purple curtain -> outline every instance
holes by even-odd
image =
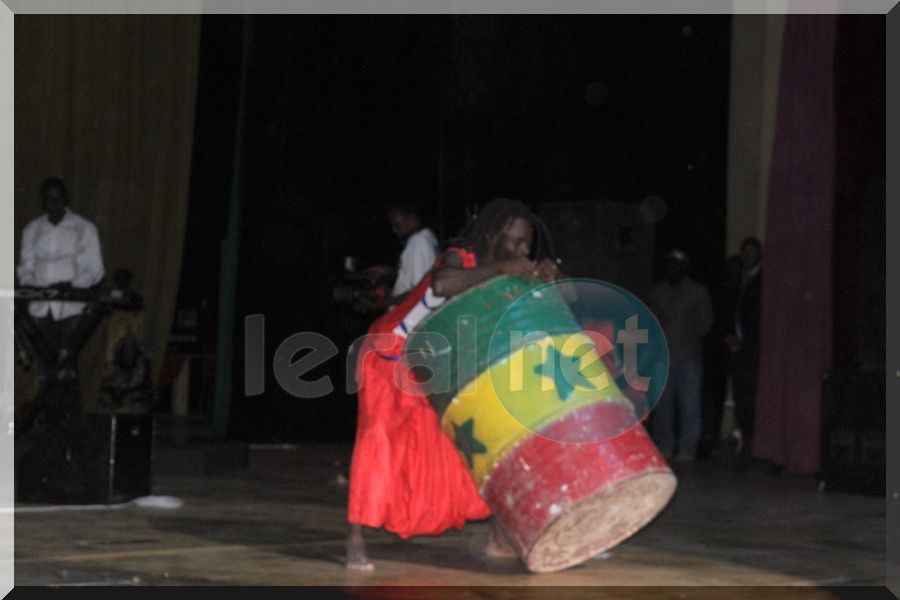
[[[753,454],[801,475],[817,471],[820,457],[820,411],[823,375],[832,361],[832,248],[835,183],[836,126],[833,75],[837,15],[787,15],[785,26],[776,125],[767,209],[763,268],[760,361]]]

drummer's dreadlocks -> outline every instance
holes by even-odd
[[[487,252],[490,240],[500,233],[513,219],[522,218],[532,223],[535,235],[535,240],[532,255],[535,260],[546,258],[556,259],[550,234],[542,219],[521,201],[502,198],[498,198],[489,202],[480,210],[470,216],[466,225],[458,237],[458,243],[472,249],[479,255],[483,255]]]

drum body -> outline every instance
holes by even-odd
[[[549,572],[575,565],[623,541],[655,517],[674,494],[676,479],[636,417],[633,406],[607,370],[592,339],[584,334],[557,287],[504,276],[488,281],[448,301],[413,330],[406,341],[405,357],[439,416],[442,428],[454,441],[481,494],[527,567],[534,572]]]

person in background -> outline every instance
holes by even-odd
[[[80,302],[17,300],[15,306],[16,324],[27,337],[39,358],[40,384],[38,396],[27,405],[17,428],[16,436],[23,435],[40,412],[44,411],[49,419],[61,422],[69,415],[80,411],[77,367],[79,352],[104,315],[98,306]],[[97,229],[94,224],[69,209],[65,183],[57,178],[48,178],[40,185],[40,200],[44,214],[28,223],[22,233],[19,263],[16,270],[19,285],[47,288],[90,288],[100,283],[105,274]]]
[[[674,457],[678,462],[691,462],[695,460],[701,432],[701,401],[703,377],[703,339],[710,329],[714,318],[711,300],[705,287],[688,277],[689,262],[685,251],[674,249],[667,255],[665,277],[653,287],[649,296],[650,306],[659,320],[669,346],[669,372],[665,390],[651,416],[651,432],[660,450],[667,459]],[[676,407],[678,412],[679,434],[675,439],[675,419]]]
[[[735,439],[734,435],[735,431],[733,411],[733,399],[731,377],[733,356],[724,341],[728,334],[732,331],[742,271],[742,261],[737,253],[727,258],[713,301],[716,317],[708,338],[706,364],[706,371],[712,371],[707,380],[713,386],[713,390],[704,390],[703,418],[704,426],[703,440],[711,457],[724,462],[732,457]]]
[[[112,315],[108,323],[107,332],[109,337],[106,362],[100,388],[99,405],[110,412],[148,413],[152,411],[152,385],[150,375],[150,356],[141,338],[140,332],[143,322],[143,313],[139,311],[125,311]],[[129,288],[134,275],[128,269],[120,268],[114,272],[113,279],[118,293],[134,302],[138,295]]]
[[[364,297],[357,302],[356,307],[359,312],[369,312],[381,310],[399,304],[432,267],[437,257],[439,244],[437,238],[431,229],[424,226],[418,209],[411,204],[395,203],[388,209],[388,220],[395,236],[404,241],[404,248],[399,258],[395,281],[390,293],[378,298]],[[366,275],[373,283],[386,277],[393,270],[385,265],[376,265],[365,270]]]
[[[22,233],[19,264],[16,270],[20,286],[68,288],[89,288],[99,284],[105,275],[98,233],[93,223],[69,209],[65,183],[57,178],[48,178],[40,185],[40,198],[44,214],[27,224]],[[43,344],[44,353],[50,352],[51,365],[59,368],[52,369],[60,377],[73,377],[79,351],[85,340],[85,335],[90,333],[96,311],[84,302],[33,301],[19,315],[28,320],[41,335],[36,344]]]
[[[732,329],[726,337],[726,346],[732,354],[731,374],[735,413],[735,419],[740,432],[740,459],[736,465],[740,468],[746,466],[750,458],[750,446],[754,430],[755,404],[759,358],[762,264],[762,245],[758,239],[752,236],[745,239],[741,244],[740,255],[742,266]]]
[[[99,405],[110,412],[137,413],[150,413],[152,409],[152,385],[150,377],[150,360],[139,338],[132,334],[122,338],[117,345],[111,362],[106,365],[101,382]]]

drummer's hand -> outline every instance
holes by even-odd
[[[549,281],[554,281],[560,278],[560,272],[557,264],[553,261],[547,258],[543,258],[537,266],[536,275],[542,279]]]
[[[523,257],[518,258],[504,259],[500,261],[501,272],[506,275],[523,275],[529,278],[535,275],[536,269],[535,262]]]

